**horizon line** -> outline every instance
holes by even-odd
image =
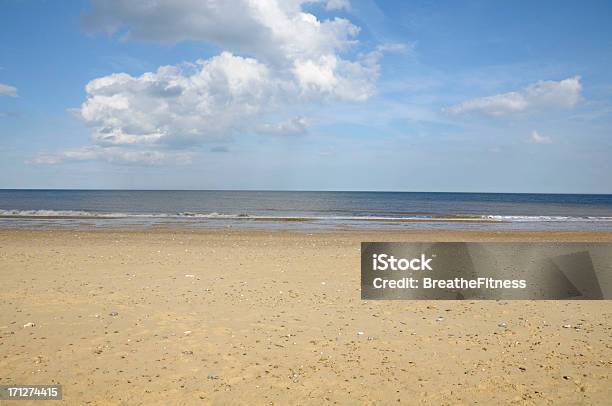
[[[201,189],[160,189],[116,188],[0,188],[0,191],[118,191],[151,192],[163,191],[172,192],[273,192],[296,193],[424,193],[447,194],[503,194],[526,195],[581,195],[610,196],[612,193],[592,193],[570,192],[485,192],[463,191],[417,191],[395,190],[327,190],[304,189],[302,190],[296,189]]]

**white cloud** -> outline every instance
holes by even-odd
[[[165,66],[137,77],[122,73],[103,77],[93,80],[86,86],[87,98],[78,112],[82,118],[92,129],[94,142],[99,145],[129,145],[142,144],[149,145],[162,144],[175,146],[227,138],[236,133],[256,129],[263,115],[281,110],[285,105],[318,102],[323,100],[338,99],[358,101],[366,99],[373,90],[367,65],[339,60],[332,56],[330,60],[320,64],[308,63],[299,66],[296,71],[284,72],[274,71],[255,59],[236,56],[227,52],[206,60],[201,60],[190,66]]]
[[[447,111],[453,114],[460,114],[474,112],[482,113],[494,116],[498,116],[535,110],[541,110],[553,108],[571,108],[579,101],[582,88],[580,81],[580,76],[574,77],[559,81],[540,81],[530,85],[519,91],[506,93],[485,97],[468,100],[447,109]]]
[[[183,152],[164,152],[156,150],[133,150],[122,148],[113,147],[105,148],[97,146],[89,146],[67,150],[58,153],[42,154],[27,162],[31,164],[48,165],[53,165],[65,162],[72,162],[98,160],[114,163],[133,165],[142,165],[149,166],[165,164],[186,164],[191,163],[192,154]]]
[[[308,124],[307,120],[303,117],[299,116],[285,121],[273,124],[267,123],[263,124],[257,128],[257,132],[261,134],[276,135],[295,135],[304,134],[307,130]]]
[[[325,6],[326,10],[350,10],[350,1],[348,0],[327,0]]]
[[[551,137],[539,134],[538,132],[534,130],[531,134],[529,140],[531,143],[540,144],[551,144],[553,141]]]
[[[369,52],[355,52],[359,28],[344,18],[320,19],[303,9],[303,5],[314,1],[294,0],[238,0],[234,1],[158,0],[154,2],[142,0],[93,0],[91,8],[84,16],[84,24],[89,30],[117,34],[122,38],[172,43],[185,40],[209,41],[223,49],[221,53],[205,60],[162,67],[139,76],[117,73],[92,80],[86,87],[87,98],[79,108],[71,110],[91,128],[93,144],[79,149],[41,155],[30,162],[52,164],[66,161],[101,160],[112,162],[153,164],[175,161],[189,161],[183,156],[169,151],[204,142],[221,142],[236,134],[257,132],[264,134],[299,134],[307,132],[307,120],[300,116],[280,123],[266,123],[264,117],[288,115],[287,111],[314,104],[327,103],[337,100],[357,102],[366,100],[374,94],[379,71],[379,61],[384,52],[403,51],[405,46],[388,43]],[[329,10],[349,9],[350,4],[346,1],[319,1]]]
[[[376,49],[381,52],[407,53],[414,51],[416,44],[414,43],[384,43],[377,46]]]
[[[17,88],[12,86],[0,83],[0,95],[8,96],[13,97],[17,97]]]
[[[92,80],[86,87],[88,97],[81,107],[80,115],[92,129],[94,142],[100,145],[167,144],[175,145],[223,138],[242,128],[258,115],[272,109],[278,98],[289,90],[282,87],[291,85],[282,81],[272,79],[268,68],[254,59],[239,57],[226,52],[205,61],[198,61],[195,65],[182,67],[172,66],[161,67],[155,72],[149,72],[137,77],[124,74],[116,74]]]
[[[147,0],[94,0],[90,11],[84,15],[84,26],[92,32],[101,31],[111,34],[120,33],[127,39],[147,40],[173,43],[185,40],[203,40],[216,44],[221,48],[237,54],[245,54],[268,62],[273,61],[278,63],[315,58],[341,50],[352,44],[360,29],[342,17],[322,21],[302,9],[303,4],[314,2],[306,0],[241,0],[229,1],[195,0],[158,0],[154,2]],[[333,10],[347,7],[348,1],[327,1],[326,8]]]
[[[306,1],[246,0],[230,1],[160,0],[153,2],[141,0],[127,1],[123,0],[101,1],[94,0],[91,9],[85,14],[84,23],[90,30],[122,34],[124,38],[168,42],[187,40],[202,40],[213,43],[225,50],[218,55],[195,63],[160,67],[157,71],[135,76],[119,73],[94,79],[86,85],[87,99],[76,112],[92,130],[92,140],[97,149],[108,148],[122,148],[179,148],[184,145],[225,139],[239,133],[258,132],[272,134],[305,132],[306,120],[301,117],[279,124],[264,124],[263,118],[272,114],[282,117],[284,107],[329,102],[334,100],[364,101],[374,93],[379,71],[378,62],[384,50],[378,49],[348,59],[344,53],[357,44],[359,28],[344,18],[321,20],[302,9]],[[325,4],[328,9],[346,8],[347,2],[332,1]],[[103,155],[96,153],[96,160]]]

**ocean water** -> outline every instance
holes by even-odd
[[[495,229],[612,231],[612,195],[587,195],[468,193],[374,192],[292,192],[270,191],[137,191],[103,190],[0,190],[0,228],[89,227],[149,227],[153,226],[265,228],[286,229],[368,228],[385,229]]]

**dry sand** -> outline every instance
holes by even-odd
[[[408,404],[606,404],[612,398],[612,301],[473,301],[360,301],[359,255],[360,241],[430,241],[535,240],[612,241],[612,234],[539,233],[373,232],[301,233],[252,231],[23,231],[1,230],[0,239],[0,384],[62,384],[66,404],[395,404],[399,401]]]

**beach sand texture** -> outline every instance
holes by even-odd
[[[167,230],[139,231],[51,231],[1,230],[0,240],[0,384],[62,384],[65,404],[398,404],[609,404],[612,394],[612,301],[361,301],[360,296],[360,241],[612,241],[612,233],[363,232],[201,231]]]

